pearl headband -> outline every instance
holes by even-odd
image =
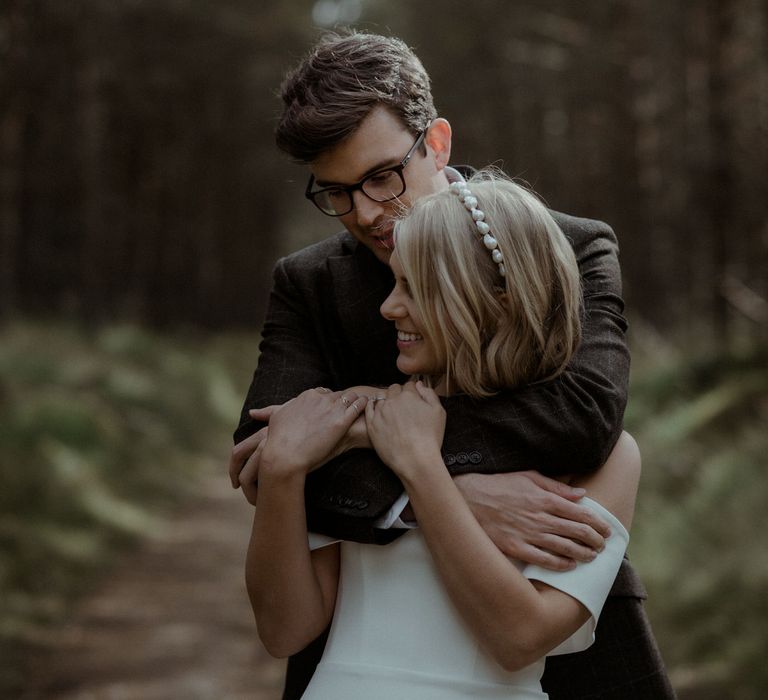
[[[485,215],[483,211],[477,208],[478,200],[473,195],[466,182],[452,182],[449,188],[452,193],[457,196],[464,206],[470,213],[474,222],[478,232],[482,238],[483,243],[490,253],[494,263],[498,265],[499,274],[505,278],[506,273],[503,256],[499,249],[497,240],[491,235],[489,225],[484,221]]]

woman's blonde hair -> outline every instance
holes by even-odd
[[[565,369],[581,338],[581,293],[578,266],[571,246],[543,203],[533,194],[495,171],[481,171],[467,182],[503,255],[506,277],[502,277],[471,216],[457,196],[446,190],[420,199],[396,225],[395,246],[427,339],[433,344],[450,389],[483,398],[499,390],[554,378]]]

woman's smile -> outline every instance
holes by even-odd
[[[398,329],[397,332],[397,345],[400,350],[404,350],[413,346],[417,343],[423,340],[423,336],[417,333],[405,331]]]

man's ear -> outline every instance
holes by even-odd
[[[448,165],[450,157],[452,132],[449,122],[443,118],[437,118],[432,123],[428,129],[425,137],[425,141],[431,152],[434,159],[435,165],[438,171],[442,170]]]

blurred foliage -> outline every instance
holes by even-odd
[[[130,326],[113,326],[90,332],[63,325],[49,326],[16,323],[0,332],[0,603],[0,688],[18,681],[18,659],[25,645],[35,642],[40,627],[63,620],[74,597],[82,594],[134,540],[164,527],[164,516],[173,505],[194,495],[202,469],[224,463],[230,444],[232,426],[241,404],[241,389],[254,365],[254,356],[243,355],[241,348],[256,350],[256,337],[157,336]]]
[[[0,689],[14,682],[20,656],[46,626],[63,620],[74,597],[82,595],[133,541],[160,528],[173,505],[194,496],[199,473],[212,463],[220,466],[229,447],[230,434],[255,357],[256,336],[158,335],[123,325],[87,331],[68,325],[15,324],[0,332],[0,607]],[[644,473],[630,553],[649,591],[648,612],[680,698],[753,700],[767,695],[768,673],[760,658],[768,643],[764,622],[768,615],[768,531],[759,529],[768,496],[768,433],[768,348],[761,345],[729,354],[687,359],[668,351],[637,350],[626,426],[637,438],[644,455]]]
[[[649,591],[648,611],[680,697],[755,700],[768,696],[768,669],[762,660],[768,645],[768,599],[768,529],[764,526],[768,492],[768,347],[762,346],[730,354],[687,359],[669,359],[657,365],[642,357],[638,363],[642,368],[634,375],[625,426],[636,436],[643,454],[643,477],[630,552]]]
[[[272,132],[282,108],[277,91],[284,74],[325,29],[347,26],[399,36],[416,49],[431,77],[437,109],[453,125],[453,163],[497,164],[528,181],[555,209],[610,222],[619,236],[627,302],[657,327],[683,334],[707,330],[723,344],[736,331],[765,341],[768,324],[768,238],[766,224],[768,152],[768,7],[764,0],[641,0],[578,3],[567,0],[476,0],[468,12],[467,2],[387,0],[217,0],[4,0],[0,5],[0,213],[0,316],[65,314],[102,323],[118,317],[166,328],[182,323],[255,329],[263,316],[274,259],[339,229],[339,222],[319,214],[302,196],[308,173],[276,150]]]

